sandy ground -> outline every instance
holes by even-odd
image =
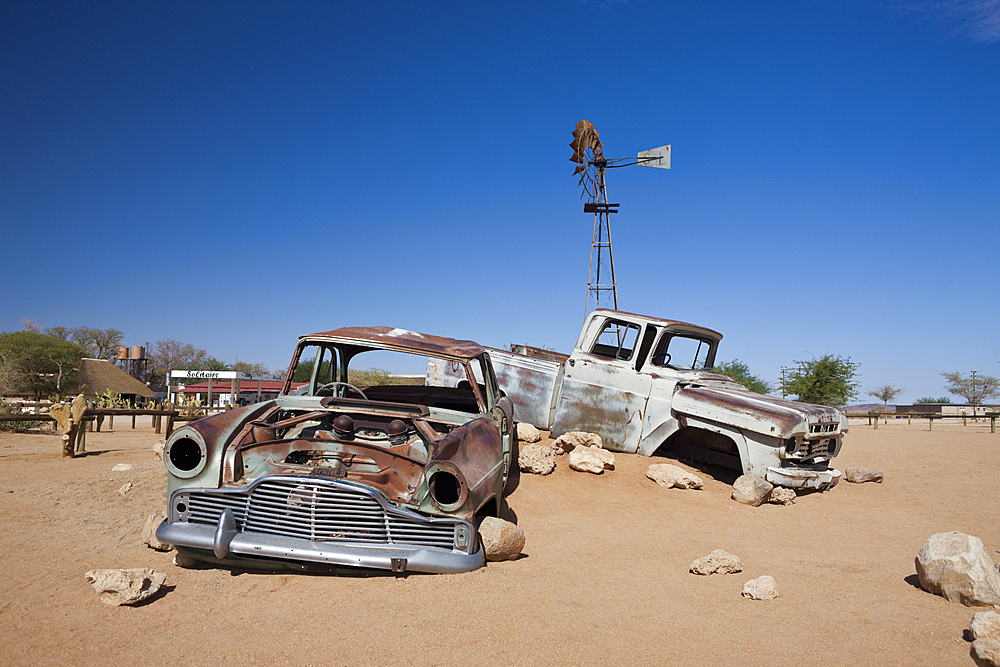
[[[887,424],[876,429],[855,421],[837,467],[856,465],[884,469],[885,483],[856,485],[842,482],[830,492],[802,495],[793,506],[746,507],[731,501],[729,479],[694,470],[706,481],[704,490],[662,489],[644,477],[650,458],[616,454],[616,469],[599,476],[570,471],[564,456],[552,476],[525,476],[508,501],[527,537],[524,557],[461,575],[410,575],[320,576],[181,569],[172,564],[172,554],[154,552],[141,542],[145,518],[166,506],[165,471],[150,449],[160,439],[145,422],[132,431],[126,419],[112,432],[88,434],[88,456],[63,460],[56,435],[0,433],[0,665],[88,664],[130,665],[134,663],[238,665],[594,665],[599,664],[678,665],[973,665],[963,633],[975,611],[918,589],[913,558],[930,534],[955,530],[981,537],[994,560],[1000,560],[997,488],[1000,477],[1000,433],[990,434],[988,424]],[[140,607],[103,606],[83,577],[89,569],[149,567],[167,574],[165,590]],[[689,563],[719,547],[742,557],[743,573],[702,577],[688,573]],[[764,574],[775,576],[781,595],[774,601],[749,601],[739,595],[744,582]],[[118,462],[134,465],[129,472],[112,472]],[[118,490],[128,481],[135,486],[123,497]]]

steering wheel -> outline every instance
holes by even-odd
[[[364,400],[368,400],[367,396],[365,395],[363,391],[350,383],[337,381],[324,384],[319,387],[316,392],[316,396],[324,395],[322,392],[329,390],[329,395],[333,396],[335,391],[338,386],[342,386],[354,391],[356,393],[360,395]]]

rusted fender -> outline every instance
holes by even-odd
[[[778,438],[809,437],[811,424],[833,424],[838,433],[844,421],[842,413],[835,408],[782,399],[740,389],[693,386],[681,387],[673,396],[672,407],[676,413],[690,415]]]

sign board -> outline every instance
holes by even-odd
[[[209,371],[187,370],[172,370],[169,375],[173,380],[184,378],[202,380],[239,380],[262,381],[283,381],[283,378],[272,374],[239,372],[235,371]]]

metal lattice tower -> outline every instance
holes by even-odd
[[[597,160],[597,201],[587,202],[584,207],[584,213],[594,213],[594,222],[588,279],[587,296],[585,315],[590,312],[590,300],[593,295],[596,307],[611,307],[618,310],[618,299],[610,225],[610,214],[617,213],[618,204],[608,204],[607,198],[605,174],[606,168],[605,160]],[[604,271],[604,278],[602,282],[602,267]],[[610,282],[606,281],[610,272]]]
[[[597,307],[611,307],[618,310],[618,297],[610,228],[610,214],[617,213],[618,204],[608,204],[605,175],[608,168],[637,164],[670,169],[670,145],[638,153],[637,158],[606,159],[603,153],[603,145],[593,124],[585,120],[580,120],[572,134],[574,139],[570,145],[574,152],[570,160],[578,164],[573,175],[580,174],[580,183],[589,200],[584,206],[584,213],[594,213],[594,219],[585,315],[590,312],[590,300],[592,294]]]

